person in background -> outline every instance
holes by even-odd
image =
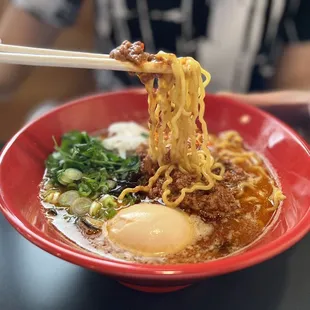
[[[249,103],[264,106],[290,105],[294,103],[305,107],[310,101],[309,89],[310,85],[310,43],[306,42],[310,39],[310,2],[306,0],[169,0],[162,1],[153,0],[94,0],[95,16],[94,24],[96,29],[97,38],[95,46],[97,52],[107,53],[125,40],[133,41],[140,40],[145,43],[147,51],[153,53],[159,50],[175,53],[179,56],[193,56],[212,74],[212,82],[208,88],[208,92],[225,92],[224,95],[236,97]],[[41,47],[50,47],[62,29],[74,24],[83,0],[11,0],[0,22],[0,36],[2,43]],[[4,64],[0,64],[0,94],[7,94],[15,90],[30,73],[32,67]],[[102,91],[137,85],[139,81],[122,72],[98,70],[93,72],[96,76],[97,88]],[[295,89],[295,91],[258,94],[262,91],[269,91],[273,88]],[[253,95],[241,95],[250,91],[258,92]]]

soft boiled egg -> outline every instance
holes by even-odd
[[[184,248],[193,242],[195,233],[194,226],[188,215],[183,212],[158,204],[144,203],[140,203],[121,210],[116,216],[107,223],[107,231],[109,239],[118,246],[137,255],[150,256],[163,256],[176,253]]]

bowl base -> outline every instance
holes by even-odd
[[[191,285],[191,284],[180,286],[171,286],[166,287],[164,286],[162,287],[137,285],[125,282],[119,281],[119,283],[129,288],[139,291],[149,293],[167,293],[177,291],[185,288]]]

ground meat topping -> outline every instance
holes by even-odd
[[[141,164],[140,169],[140,173],[146,177],[149,178],[155,174],[157,169],[158,169],[158,165],[155,163],[153,161],[148,153],[148,146],[144,144],[142,144],[137,148],[136,152],[137,154],[140,158]]]
[[[125,40],[121,45],[114,49],[110,52],[110,58],[112,58],[121,61],[127,61],[131,62],[136,65],[140,65],[147,61],[150,61],[155,60],[155,55],[145,52],[144,51],[144,45],[143,43],[139,41],[135,42],[132,43],[127,40]]]
[[[141,144],[140,144],[136,150],[136,153],[140,158],[142,162],[144,159],[148,154],[148,145],[147,145],[143,143]]]
[[[196,214],[206,221],[211,221],[232,216],[237,212],[240,207],[239,202],[235,197],[237,187],[239,183],[246,180],[248,176],[243,169],[234,165],[229,162],[224,163],[226,169],[222,181],[217,183],[210,191],[203,191],[199,190],[192,193],[188,193],[180,205],[180,208],[191,214]],[[171,199],[173,200],[177,198],[183,188],[191,186],[196,180],[195,175],[184,174],[177,170],[174,170],[171,174],[174,181],[169,187],[171,191]],[[147,151],[147,146],[142,145],[137,149],[137,153],[140,157],[141,161],[140,173],[148,178],[154,175],[158,168],[157,164],[153,162]],[[163,192],[162,187],[165,178],[162,175],[157,181],[151,189],[148,195],[152,200],[162,196]]]
[[[232,165],[226,166],[226,170],[224,174],[222,182],[226,184],[227,186],[231,187],[235,187],[243,181],[244,181],[248,178],[248,174],[241,168],[235,165],[231,164]]]
[[[192,193],[187,194],[181,204],[180,207],[190,214],[196,214],[200,216],[203,220],[208,221],[216,220],[222,218],[229,217],[236,213],[239,208],[239,202],[235,198],[231,190],[227,187],[221,183],[217,183],[210,191],[196,191]]]

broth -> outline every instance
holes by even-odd
[[[111,241],[107,227],[112,220],[110,218],[98,219],[89,212],[79,217],[67,213],[71,209],[61,207],[58,203],[49,204],[46,198],[53,190],[58,192],[58,196],[67,189],[64,185],[52,186],[50,177],[46,176],[42,184],[41,195],[44,207],[48,209],[53,208],[57,215],[51,216],[49,211],[48,217],[56,228],[68,238],[84,249],[106,257],[142,263],[158,264],[177,263],[197,263],[232,255],[243,250],[261,238],[271,224],[284,197],[271,170],[267,168],[265,161],[256,153],[246,149],[239,134],[229,130],[217,136],[210,136],[209,149],[216,160],[225,166],[225,173],[222,181],[218,181],[213,189],[209,191],[198,190],[188,194],[177,209],[188,218],[195,232],[192,241],[179,251],[165,255],[142,255],[134,251],[129,250]],[[130,154],[138,154],[140,159],[139,178],[138,183],[143,185],[152,175],[157,168],[155,164],[151,162],[147,152],[147,144],[143,143],[136,151],[129,151]],[[164,205],[161,198],[163,177],[159,177],[150,193],[138,193],[137,199],[134,203],[154,203]],[[170,186],[172,199],[175,192],[192,182],[192,175],[173,175],[175,180]],[[114,205],[115,213],[112,218],[122,210],[130,207],[130,203],[125,204],[115,198],[116,204]],[[106,133],[99,136],[101,140],[107,139]],[[198,132],[197,144],[201,143]],[[108,194],[116,195],[115,189]],[[95,201],[101,198],[95,197]]]

